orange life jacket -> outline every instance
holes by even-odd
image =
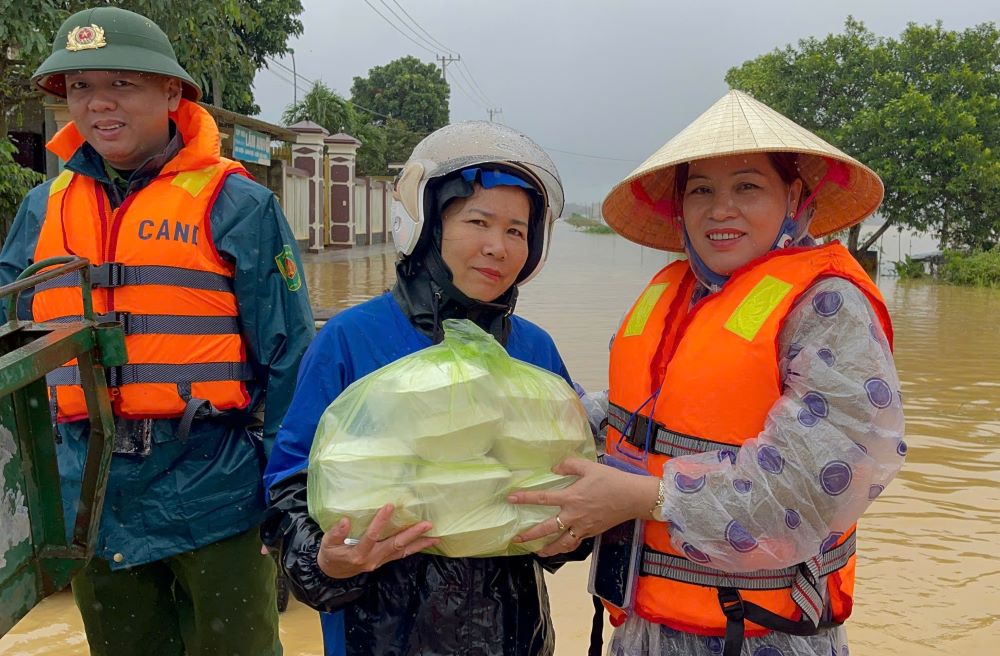
[[[663,465],[673,456],[711,451],[734,462],[739,445],[761,433],[769,410],[781,397],[778,340],[783,323],[795,301],[821,277],[842,277],[860,288],[875,309],[891,345],[891,323],[880,292],[850,254],[840,244],[775,251],[734,273],[722,289],[690,307],[696,280],[686,261],[671,263],[654,277],[620,326],[611,348],[607,451],[613,455],[616,447],[641,458],[649,442],[646,467],[652,475],[661,476]],[[642,618],[686,632],[712,636],[761,636],[772,630],[803,634],[814,633],[824,608],[818,583],[824,576],[833,623],[842,623],[852,611],[854,578],[854,530],[831,535],[811,561],[779,570],[732,573],[718,571],[696,547],[686,544],[681,552],[672,546],[669,524],[646,522],[643,553],[634,609]],[[737,524],[727,537],[740,548],[753,549],[752,538]],[[613,623],[623,623],[626,613],[609,605]],[[697,479],[666,484],[699,485]]]
[[[172,117],[186,144],[147,187],[127,197],[121,206],[113,210],[102,185],[90,177],[65,170],[51,184],[45,217],[34,254],[35,261],[57,256],[76,255],[90,260],[94,311],[102,321],[119,321],[124,327],[128,364],[107,371],[115,414],[129,419],[185,416],[210,403],[216,410],[244,409],[251,399],[242,381],[250,379],[251,373],[238,323],[238,308],[232,285],[233,267],[216,252],[211,233],[210,214],[215,200],[229,174],[247,174],[241,164],[219,157],[219,132],[212,117],[197,104],[184,100]],[[74,272],[37,286],[32,305],[34,321],[79,321],[83,310],[78,274]],[[74,361],[47,376],[61,423],[86,418],[87,414],[78,370]],[[83,138],[72,122],[55,135],[47,147],[67,162],[83,143]]]

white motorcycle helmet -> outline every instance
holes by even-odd
[[[546,259],[554,220],[561,214],[564,204],[562,184],[553,161],[536,143],[524,135],[506,126],[486,121],[468,121],[445,126],[428,135],[417,145],[395,181],[392,206],[392,235],[398,253],[404,258],[412,254],[419,244],[428,239],[431,231],[427,215],[438,210],[427,196],[428,185],[433,181],[481,165],[483,169],[493,169],[512,174],[528,183],[541,197],[541,217],[533,217],[528,236],[529,252],[527,260],[516,280],[516,284],[524,284],[540,271]]]

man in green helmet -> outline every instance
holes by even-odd
[[[115,450],[94,558],[72,583],[92,653],[119,656],[161,654],[247,655],[280,654],[272,560],[262,554],[257,528],[263,512],[261,468],[290,399],[298,363],[312,334],[312,319],[294,240],[274,195],[250,180],[240,164],[220,157],[218,129],[210,115],[196,103],[201,91],[175,57],[166,35],[144,16],[105,5],[71,15],[56,35],[51,56],[36,71],[33,82],[49,93],[65,98],[73,121],[51,139],[48,148],[66,162],[63,173],[27,194],[0,255],[0,284],[9,283],[32,262],[59,255],[77,255],[91,260],[94,312],[123,325],[129,362],[106,372],[116,418]],[[47,377],[57,432],[66,525],[72,526],[82,473],[89,430],[76,366],[64,366]],[[82,314],[81,292],[73,279],[56,279],[38,286],[17,312],[38,321],[72,320]]]

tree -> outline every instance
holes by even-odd
[[[414,147],[424,136],[448,123],[450,90],[439,69],[434,64],[426,64],[414,57],[407,56],[369,70],[367,77],[355,77],[351,91],[351,102],[366,109],[366,122],[383,128],[387,144],[383,166],[383,174],[389,174],[387,164],[405,161]]]
[[[29,99],[38,96],[30,83],[31,74],[51,51],[53,36],[60,25],[71,13],[84,7],[84,2],[52,0],[39,0],[29,3],[16,0],[0,0],[0,53],[0,141],[6,136],[10,120]]]
[[[331,89],[321,81],[317,81],[298,103],[287,106],[283,113],[282,119],[286,126],[305,120],[310,120],[322,126],[333,134],[341,132],[352,133],[360,122],[351,104]]]
[[[1000,139],[999,84],[995,71],[1000,67],[1000,34],[993,24],[983,24],[961,32],[945,31],[939,23],[930,27],[910,24],[898,39],[878,38],[853,18],[848,18],[843,34],[799,40],[797,47],[787,46],[730,69],[725,79],[732,87],[744,90],[871,166],[886,184],[886,196],[880,211],[884,224],[859,245],[860,225],[852,229],[848,243],[852,250],[867,250],[890,225],[937,233],[943,247],[987,247],[1000,239],[1000,164],[993,149]]]
[[[284,110],[282,120],[286,126],[305,120],[310,120],[320,125],[332,134],[347,133],[363,142],[357,153],[356,167],[360,175],[382,175],[385,168],[385,156],[386,140],[384,128],[366,122],[350,102],[340,96],[319,80],[298,103],[290,105]]]
[[[288,53],[287,38],[301,33],[303,28],[298,16],[302,12],[301,0],[109,0],[112,4],[144,14],[158,24],[169,37],[181,64],[202,86],[207,100],[241,113],[257,113],[260,109],[253,103],[252,84],[255,73],[270,57]],[[72,13],[95,4],[94,0],[35,0],[31,2],[0,0],[0,103],[0,221],[9,222],[25,193],[39,178],[18,166],[11,158],[12,146],[6,136],[10,122],[28,101],[40,97],[30,83],[30,76],[51,51],[54,36],[61,23]]]
[[[24,195],[35,185],[42,181],[43,177],[17,164],[13,159],[14,145],[6,137],[11,120],[16,120],[17,114],[28,100],[38,96],[30,84],[30,76],[45,57],[50,53],[53,35],[67,15],[85,6],[80,2],[49,0],[39,0],[29,3],[12,0],[0,0],[0,74],[0,238],[5,238],[11,222]]]
[[[5,240],[17,210],[24,196],[30,189],[44,180],[44,176],[18,164],[13,160],[12,155],[15,149],[13,144],[7,139],[0,139],[0,244]]]
[[[207,100],[241,113],[257,113],[260,109],[253,103],[252,84],[254,75],[268,58],[288,53],[287,38],[302,33],[300,0],[111,0],[109,3],[146,15],[162,28],[170,40],[181,64],[203,88]],[[30,3],[13,0],[0,0],[0,54],[0,90],[0,135],[6,135],[6,121],[30,98],[37,96],[29,81],[32,73],[51,51],[53,37],[60,24],[73,12],[94,5],[94,1],[68,0],[36,0]]]
[[[302,33],[303,27],[298,17],[302,11],[301,0],[110,0],[115,4],[147,16],[159,25],[169,37],[179,61],[203,89],[205,101],[239,113],[257,114],[260,110],[253,100],[252,85],[255,73],[267,63],[267,58],[283,55],[291,51],[287,45],[288,38]]]

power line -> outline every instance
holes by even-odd
[[[460,67],[465,69],[468,74],[472,84],[479,92],[482,97],[487,100],[487,104],[493,104],[489,99],[489,97],[479,86],[467,65],[463,59],[460,63]]]
[[[475,91],[474,84],[466,75],[460,66],[456,70],[461,77],[468,83],[471,88]],[[477,93],[477,94],[485,105],[488,106],[492,104],[490,100],[485,95],[481,93]]]
[[[564,150],[543,146],[545,150],[573,156],[594,159],[629,163],[635,165],[639,164],[640,160],[628,159],[596,155],[576,152]]]
[[[472,96],[456,78],[453,78],[453,84],[471,101],[475,104],[487,109],[487,105],[483,105],[483,103]]]
[[[393,117],[362,106],[348,99],[343,98],[345,103],[357,109],[382,118],[391,119]],[[292,73],[311,86],[315,86],[317,83],[305,77],[304,75],[295,73],[294,71],[282,63],[270,57],[266,57],[269,61],[288,72]],[[279,77],[290,84],[295,85],[293,81],[281,76],[275,71],[269,67],[266,67],[266,70]]]
[[[462,62],[462,56],[436,39],[396,0],[392,0],[406,18],[406,20],[390,6],[386,0],[379,0],[388,12],[404,27],[424,43],[417,41],[404,31],[393,21],[380,11],[368,0],[364,0],[367,5],[395,30],[410,41],[427,52],[431,52],[441,64],[443,78],[447,83],[447,64],[459,61],[461,67],[457,69],[458,74],[466,81],[468,89],[461,84],[458,80],[453,78],[453,82],[464,95],[475,104],[481,105],[488,110],[492,102],[479,85],[468,66]],[[441,56],[426,46],[439,47],[448,54]]]
[[[460,90],[477,104],[491,105],[492,102],[475,80],[468,66],[462,62],[461,55],[436,39],[411,15],[404,8],[397,0],[391,0],[407,18],[405,19],[398,13],[384,0],[380,0],[381,4],[407,29],[427,45],[439,47],[447,53],[444,57],[436,54],[436,58],[441,64],[443,76],[447,82],[446,70],[449,63],[458,62],[463,65],[457,71],[465,80],[471,92],[459,86]],[[380,12],[376,12],[399,32],[405,36],[407,36],[399,27]],[[369,6],[375,9],[369,2],[365,0]],[[411,38],[411,42],[421,45]],[[474,94],[480,99],[471,98]],[[417,30],[423,33],[422,36]]]
[[[584,158],[627,163],[636,165],[640,162],[636,160],[582,153],[543,146],[546,151]],[[346,103],[356,108],[380,117],[388,119],[392,117],[358,105],[349,100],[345,99]],[[294,85],[293,81],[267,66],[266,70],[276,77],[289,84]],[[495,115],[502,113],[502,109],[484,106],[492,122]],[[456,80],[456,86],[468,99],[477,104],[481,104],[466,91]],[[293,72],[288,67],[279,62],[268,57],[270,61],[288,72]],[[315,83],[298,73],[299,78],[314,85]],[[422,137],[430,133],[418,133]]]
[[[315,85],[315,82],[307,78],[303,75],[297,73],[294,69],[290,68],[279,61],[269,57],[266,58],[271,62],[284,70],[288,73],[290,73],[295,77],[307,83],[311,86]]]
[[[387,23],[403,36],[422,49],[434,55],[438,54],[435,51],[430,49],[414,40],[414,39],[404,32],[385,16],[368,0],[364,0],[365,4],[367,5]]]
[[[419,33],[404,19],[384,0],[380,0],[381,4],[398,20],[400,24],[406,28],[418,39],[433,50],[437,50],[437,46]]]
[[[457,54],[457,51],[449,48],[436,39],[420,25],[418,21],[411,16],[400,3],[395,0],[393,1],[400,9],[417,27],[422,32],[435,44],[439,47],[448,52],[448,54]]]
[[[269,67],[264,67],[267,71],[276,77],[289,84],[294,86],[295,82],[282,75]]]

